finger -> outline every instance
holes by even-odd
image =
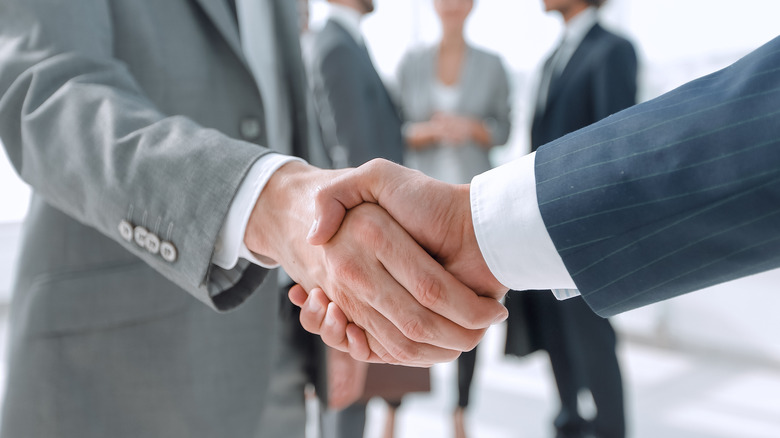
[[[389,354],[384,346],[372,337],[370,343],[365,332],[353,323],[349,323],[345,315],[335,303],[331,302],[320,288],[315,288],[307,295],[302,286],[297,285],[291,288],[290,295],[305,296],[306,300],[300,303],[302,310],[300,316],[302,326],[309,332],[320,335],[325,344],[340,351],[347,352],[356,360],[370,362],[402,364]],[[376,351],[372,351],[371,344]],[[325,312],[321,311],[324,306]]]
[[[387,361],[381,358],[383,356],[372,351],[367,361],[365,362],[389,364],[405,366],[422,367],[429,367],[435,364],[434,363],[422,362],[418,361],[413,363],[404,363],[397,360]],[[366,335],[367,345],[373,345],[378,342],[370,335]]]
[[[328,299],[324,292],[319,288],[315,288],[308,294],[308,298],[302,307],[300,318],[303,327],[308,331],[320,335],[325,344],[340,351],[347,352],[356,360],[381,363],[404,364],[418,366],[428,366],[433,363],[429,360],[421,359],[410,360],[405,358],[399,359],[390,354],[385,346],[372,337],[370,343],[364,331],[354,324],[349,324],[352,340],[348,339],[347,330],[348,320],[339,307]],[[425,354],[421,357],[432,355],[436,361],[441,357],[451,357],[453,353],[440,355],[436,353]],[[392,341],[388,345],[396,345]]]
[[[376,338],[391,355],[402,362],[419,361],[436,362],[439,357],[454,350],[465,351],[473,349],[483,335],[484,331],[497,316],[493,314],[488,321],[476,330],[467,329],[432,311],[431,307],[439,307],[462,319],[474,310],[481,312],[482,302],[475,299],[478,305],[476,309],[465,308],[451,309],[447,307],[446,294],[442,285],[448,282],[453,287],[457,286],[475,298],[475,293],[459,283],[437,263],[379,206],[364,204],[351,211],[345,222],[350,234],[361,240],[355,242],[361,247],[372,248],[379,259],[364,258],[362,264],[356,264],[343,257],[341,263],[331,267],[337,276],[351,283],[349,289],[356,291],[372,291],[368,294],[349,294],[336,290],[331,298],[360,326]],[[340,232],[340,237],[327,245],[326,250],[339,245],[343,239],[350,239]],[[496,301],[495,306],[504,311],[503,307]],[[424,347],[419,344],[431,344]]]
[[[375,159],[353,170],[347,172],[335,178],[327,185],[319,187],[314,197],[315,205],[315,218],[307,238],[308,243],[315,245],[321,245],[329,241],[338,230],[344,218],[346,211],[364,202],[376,203],[388,177],[406,168],[382,159]]]
[[[458,280],[433,259],[408,236],[399,238],[394,245],[383,247],[376,255],[388,271],[421,305],[461,327],[474,330],[486,328],[507,318],[509,312],[500,302],[492,298],[481,297]],[[456,331],[451,335],[458,335]]]
[[[472,290],[464,285],[441,266],[389,217],[386,225],[379,225],[385,234],[398,231],[392,235],[392,245],[381,245],[377,251],[377,257],[389,274],[422,306],[443,317],[443,319],[433,319],[418,308],[407,306],[402,309],[417,309],[415,314],[407,312],[403,315],[405,321],[398,326],[416,330],[414,320],[427,326],[419,328],[437,332],[428,336],[454,340],[467,335],[464,329],[477,330],[487,328],[492,324],[506,319],[508,313],[505,307],[497,300],[480,297]],[[462,344],[442,342],[434,344],[447,348],[455,348],[467,351],[474,347]],[[426,343],[434,340],[430,337],[413,338]],[[375,295],[379,299],[388,298],[392,300],[398,297]],[[385,309],[392,303],[376,303]],[[395,309],[387,309],[391,312]]]
[[[453,360],[464,350],[441,347],[432,343],[420,342],[408,336],[395,324],[376,309],[369,306],[360,306],[352,317],[358,326],[366,331],[370,349],[376,353],[383,362],[400,364],[412,366],[425,366],[433,363],[448,362]],[[396,285],[399,291],[394,293],[406,295],[408,302],[402,303],[400,309],[408,309],[412,307],[422,307],[402,289]],[[393,280],[388,275],[387,278],[379,278],[376,284],[386,284]],[[421,309],[425,312],[433,314],[426,309]],[[473,343],[479,339],[475,337]],[[438,344],[438,339],[433,341]],[[433,316],[441,318],[437,315]]]
[[[368,361],[372,358],[372,352],[377,361],[379,358],[376,353],[371,351],[367,338],[366,333],[356,325],[350,322],[346,327],[345,334],[348,340],[348,349],[349,353],[355,360]]]
[[[327,306],[323,322],[321,326],[321,331],[320,336],[325,344],[342,351],[349,351],[347,332],[347,325],[349,322],[344,314],[335,303],[330,302]]]
[[[314,293],[318,289],[313,289],[304,303],[301,307],[299,318],[302,327],[308,332],[319,335],[322,330],[322,326],[329,301],[324,293]]]
[[[303,287],[297,284],[288,290],[288,297],[292,303],[298,307],[303,307],[308,296],[308,295]]]

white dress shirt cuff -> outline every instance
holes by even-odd
[[[493,275],[506,287],[516,290],[538,290],[551,289],[559,300],[578,295],[575,285],[549,235],[542,218],[537,202],[534,162],[534,153],[474,177],[470,187],[472,217],[477,240],[484,258]]]
[[[227,216],[218,236],[212,263],[224,269],[232,269],[237,263],[239,258],[243,258],[253,263],[269,269],[278,267],[278,263],[272,260],[253,253],[247,248],[244,242],[244,237],[249,218],[257,200],[264,187],[275,171],[285,164],[292,161],[304,161],[299,158],[273,153],[268,153],[256,161],[250,169],[240,186],[229,208]]]

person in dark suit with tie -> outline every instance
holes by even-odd
[[[561,408],[554,422],[558,437],[623,437],[625,433],[622,380],[616,352],[616,335],[608,320],[595,315],[580,297],[559,302],[552,293],[509,293],[506,304],[510,311],[508,340],[519,331],[529,334],[530,350],[541,349],[548,351],[560,398]],[[604,0],[544,0],[546,10],[559,12],[565,22],[564,36],[559,46],[544,64],[531,131],[532,152],[549,142],[635,104],[637,85],[637,59],[631,42],[604,29],[598,22],[598,8]],[[584,419],[580,413],[583,395],[589,394],[595,404],[597,414],[591,419]],[[507,342],[507,352],[512,354],[515,343]]]
[[[374,158],[384,158],[398,163],[402,162],[405,143],[402,134],[402,124],[398,110],[376,70],[366,47],[360,28],[362,18],[374,10],[373,0],[329,0],[328,19],[323,28],[311,35],[307,62],[310,75],[309,79],[324,145],[335,168],[360,165]],[[363,436],[366,418],[367,395],[363,392],[366,386],[386,379],[415,380],[399,377],[395,373],[422,373],[421,380],[428,380],[427,371],[377,364],[365,369],[365,364],[357,362],[342,353],[331,351],[328,355],[330,384],[346,381],[354,383],[336,386],[358,392],[349,396],[361,396],[358,400],[340,410],[331,408],[324,412],[322,424],[324,438],[359,438]],[[386,419],[384,436],[392,438],[395,421],[395,412],[401,403],[400,396],[384,394],[390,412]],[[399,380],[395,386],[405,383]]]

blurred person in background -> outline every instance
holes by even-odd
[[[311,34],[306,52],[309,77],[315,109],[325,147],[334,167],[358,166],[374,158],[382,158],[401,163],[403,158],[404,144],[398,110],[374,66],[362,35],[360,25],[362,18],[374,10],[373,0],[328,0],[328,18],[323,28]],[[378,364],[367,364],[355,361],[348,354],[333,350],[327,352],[328,381],[333,392],[322,418],[323,438],[359,438],[364,435],[367,402],[374,396],[382,397],[387,403],[388,409],[383,436],[389,438],[394,434],[396,410],[400,407],[402,398],[407,392],[428,391],[430,387],[428,369]]]
[[[507,143],[510,132],[510,92],[507,73],[500,58],[496,55],[475,47],[465,40],[464,25],[474,5],[473,0],[434,0],[434,7],[441,23],[442,39],[432,46],[410,51],[402,60],[397,74],[398,88],[404,124],[403,133],[408,146],[405,156],[407,165],[444,182],[460,184],[470,182],[473,177],[492,168],[489,156],[490,148]],[[459,438],[465,437],[464,414],[468,405],[477,352],[477,348],[462,354],[458,360],[458,402],[453,414],[454,435]]]
[[[558,438],[582,437],[617,438],[625,436],[625,424],[622,379],[616,352],[616,335],[609,321],[596,316],[580,296],[559,302],[553,294],[548,292],[510,293],[507,297],[507,306],[510,311],[507,339],[507,353],[521,355],[539,349],[548,351],[560,398],[561,406],[554,423]],[[557,48],[543,65],[531,132],[532,151],[547,143],[635,104],[637,85],[637,60],[633,46],[629,41],[604,29],[598,22],[598,9],[604,0],[544,0],[545,10],[560,13],[565,23],[564,33]],[[525,333],[529,338],[525,348],[518,348],[518,341]],[[589,412],[583,405],[591,400],[596,412]]]

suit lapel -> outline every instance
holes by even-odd
[[[210,19],[231,48],[241,60],[245,60],[240,41],[238,26],[232,11],[227,3],[230,0],[193,0],[199,5]]]
[[[589,46],[596,40],[601,29],[600,25],[597,23],[590,29],[577,48],[564,68],[561,74],[551,80],[548,94],[546,108],[549,109],[560,95],[564,86],[571,78],[576,76],[581,67],[587,63],[588,55],[591,51]]]

